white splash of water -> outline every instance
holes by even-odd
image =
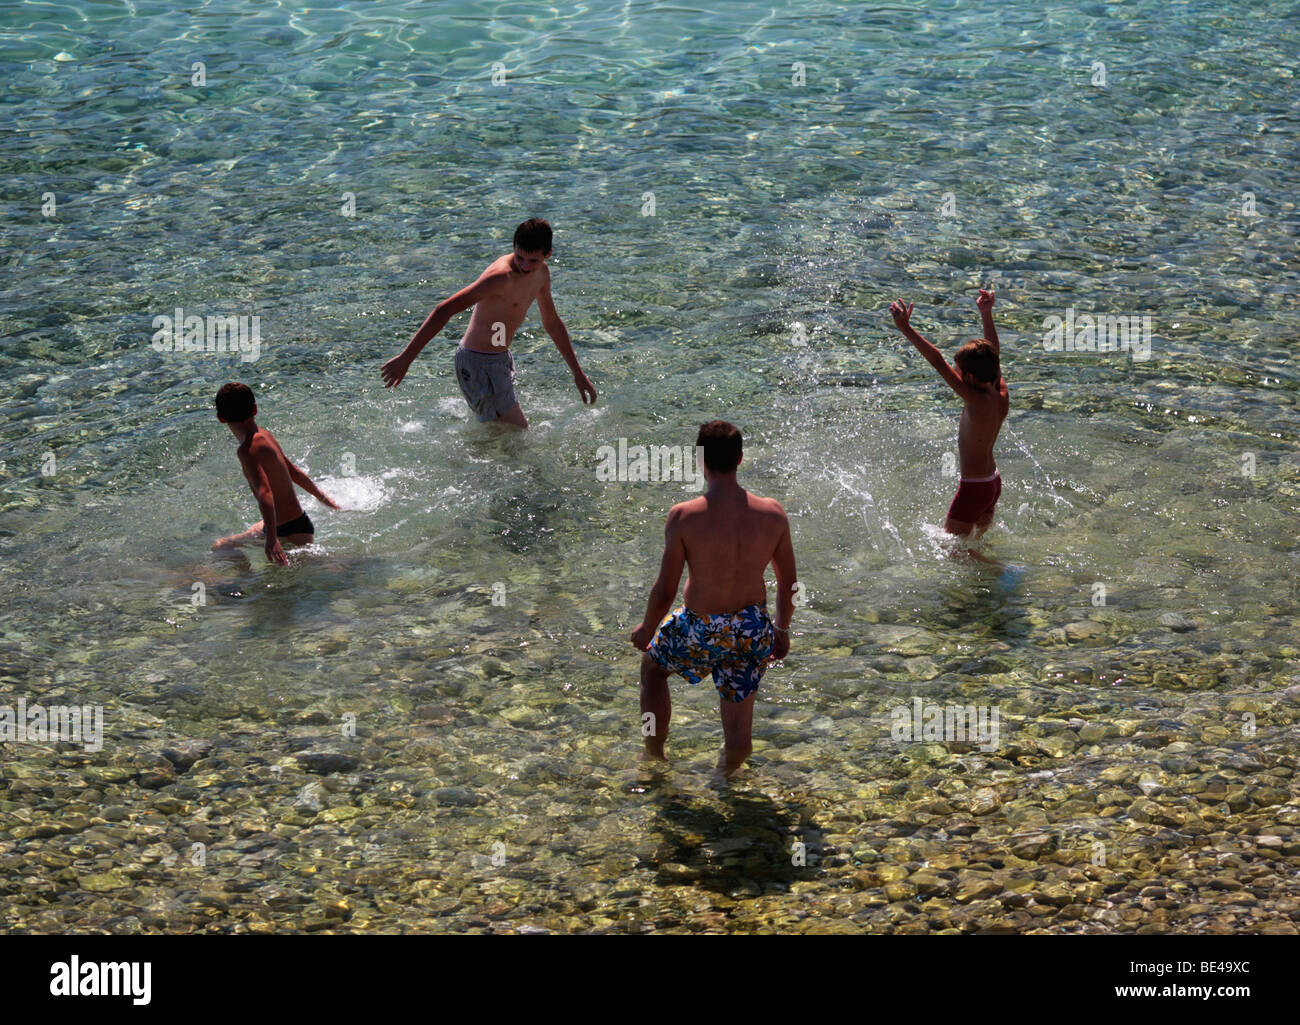
[[[394,471],[390,471],[382,476],[317,477],[317,482],[321,490],[341,506],[343,511],[362,512],[371,512],[387,504],[390,493],[383,480],[393,475]],[[315,511],[320,510],[323,516],[331,512],[317,504]]]

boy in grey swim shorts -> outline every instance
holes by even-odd
[[[460,346],[455,353],[455,371],[462,394],[480,422],[491,422],[502,418],[518,405],[514,389],[514,356],[508,351],[485,353]]]
[[[584,403],[594,403],[598,394],[580,366],[564,324],[555,309],[550,290],[550,273],[546,262],[552,251],[552,230],[545,220],[534,218],[520,224],[514,235],[513,251],[495,260],[474,283],[441,302],[429,315],[403,351],[385,363],[380,371],[388,388],[400,384],[418,353],[457,314],[473,306],[471,318],[456,354],[456,378],[468,404],[480,421],[504,423],[523,428],[529,426],[513,390],[514,366],[509,347],[530,306],[536,300],[544,327],[570,369]]]

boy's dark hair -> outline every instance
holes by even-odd
[[[251,418],[255,411],[255,399],[252,391],[247,385],[237,382],[229,382],[221,387],[215,397],[215,403],[219,418],[226,422],[239,422]]]
[[[955,363],[962,374],[970,373],[980,383],[996,383],[1000,377],[1000,361],[998,353],[990,341],[980,338],[965,343],[955,355]]]
[[[724,473],[734,472],[739,464],[743,446],[741,433],[734,425],[722,420],[716,420],[703,424],[700,428],[696,442],[697,447],[702,447],[705,466],[713,472]]]
[[[525,252],[540,252],[548,255],[552,250],[552,230],[550,225],[546,220],[539,218],[530,218],[519,225],[514,233],[513,244]]]

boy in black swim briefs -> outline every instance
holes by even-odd
[[[254,540],[264,539],[267,560],[283,565],[289,564],[280,542],[292,545],[310,544],[314,538],[314,526],[299,504],[294,485],[300,487],[334,510],[341,508],[319,489],[303,471],[288,460],[273,435],[255,423],[257,408],[252,391],[244,384],[232,382],[224,385],[217,394],[215,401],[219,421],[227,424],[240,443],[237,452],[241,467],[262,513],[263,519],[241,534],[222,538],[212,545],[214,550],[229,548]]]

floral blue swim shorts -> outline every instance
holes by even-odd
[[[651,659],[670,672],[679,673],[693,685],[700,682],[705,672],[711,672],[717,690],[724,699],[741,702],[755,692],[766,670],[774,644],[772,625],[765,605],[755,604],[733,613],[710,615],[699,615],[684,607],[665,617],[648,649]]]

